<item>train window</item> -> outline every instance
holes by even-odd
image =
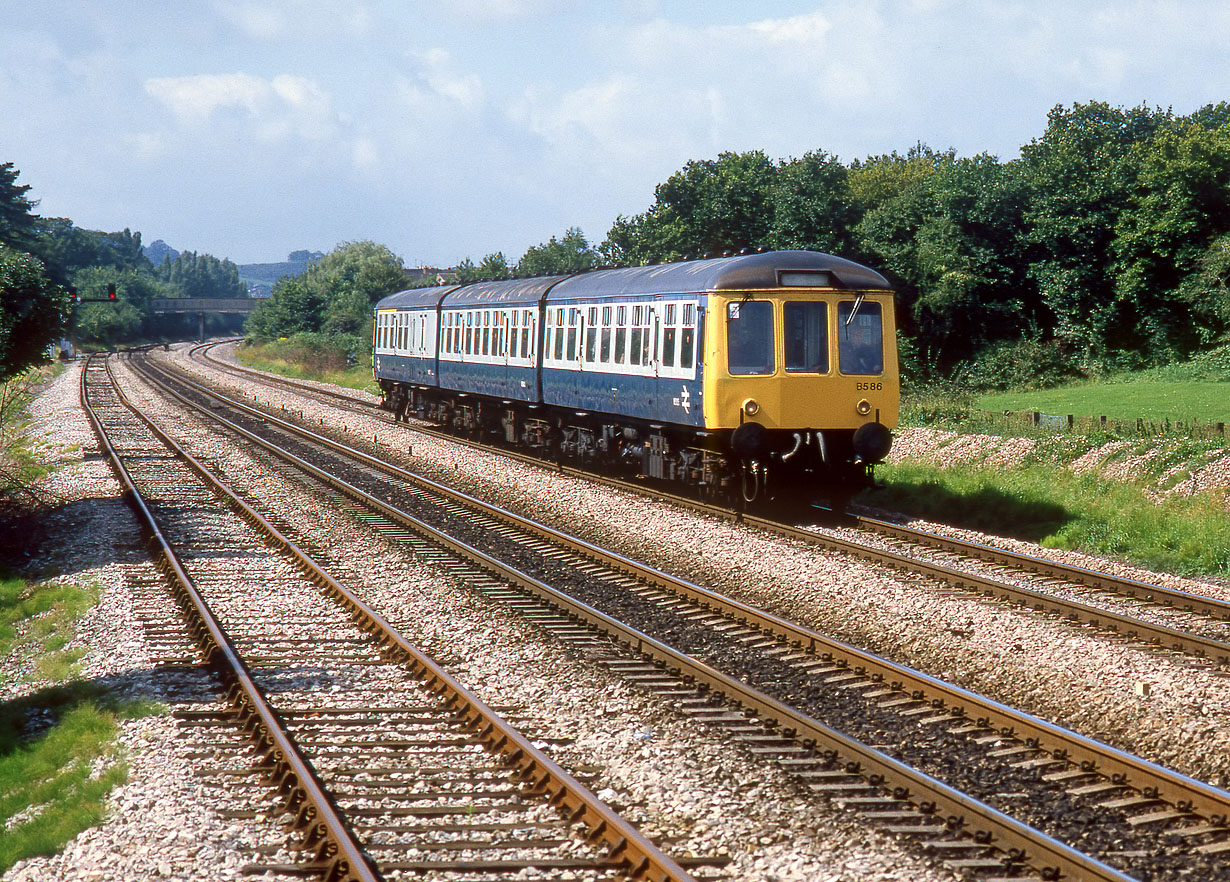
[[[616,310],[616,325],[626,326],[627,322],[627,306],[619,306]]]
[[[642,325],[644,321],[644,307],[640,306],[633,306],[633,325]]]
[[[665,308],[664,323],[667,325],[672,325],[676,324],[676,303],[666,303]]]
[[[569,309],[567,343],[565,351],[566,358],[569,360],[575,360],[577,356],[578,332],[578,326],[580,315],[580,310],[575,308]]]
[[[675,367],[675,354],[677,329],[671,325],[666,325],[663,330],[662,351],[662,365],[665,367]],[[669,313],[670,307],[667,308]]]
[[[683,305],[683,317],[682,322],[685,327],[695,327],[696,320],[695,315],[696,305],[693,303],[688,303]]]
[[[557,317],[560,323],[555,330],[554,351],[554,358],[558,361],[563,360],[564,356],[564,329],[562,325],[562,309]]]
[[[523,315],[524,323],[521,334],[521,358],[526,359],[530,357],[530,334],[531,328],[529,311],[525,311]]]
[[[615,330],[615,363],[623,365],[626,361],[626,347],[627,327],[620,325]]]
[[[727,303],[727,332],[728,370],[733,375],[767,375],[776,372],[773,321],[773,305],[767,301],[743,301]]]
[[[608,306],[602,308],[602,325],[608,328],[611,326],[612,308]]]
[[[861,301],[844,301],[838,304],[838,353],[840,371],[845,374],[881,374],[883,370],[883,334],[881,304]]]
[[[609,327],[603,327],[601,330],[601,363],[610,363],[611,355],[611,345],[612,329]]]
[[[586,351],[585,360],[590,363],[597,361],[597,350],[598,328],[591,324],[586,328]]]
[[[684,369],[691,369],[694,365],[695,339],[695,329],[692,327],[683,327],[680,332],[680,362],[679,366]]]
[[[639,327],[633,327],[630,332],[631,336],[630,345],[630,363],[634,365],[639,365],[642,361],[642,343],[643,329]]]
[[[482,331],[481,354],[485,356],[490,354],[490,328],[484,325]]]

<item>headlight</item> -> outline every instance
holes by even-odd
[[[856,409],[859,414],[863,416],[870,414],[872,407],[871,403],[867,399],[862,399],[856,403]]]
[[[760,405],[753,399],[748,399],[743,403],[742,408],[744,413],[749,416],[754,416],[760,411]]]

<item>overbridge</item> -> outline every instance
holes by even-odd
[[[199,315],[200,339],[204,340],[204,319],[206,314],[239,314],[246,315],[252,312],[261,300],[256,298],[236,298],[232,299],[216,298],[165,298],[151,300],[151,308],[154,313],[171,314],[194,314]]]

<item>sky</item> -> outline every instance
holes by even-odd
[[[597,245],[618,215],[637,215],[652,206],[655,187],[690,161],[759,148],[776,161],[820,150],[848,162],[923,144],[969,156],[987,151],[1007,161],[1044,132],[1050,108],[1097,100],[1124,107],[1147,105],[1183,114],[1230,98],[1230,5],[1222,0],[1115,2],[1111,0],[846,0],[842,2],[687,0],[194,0],[40,0],[13,4],[0,18],[0,162],[13,162],[42,216],[71,218],[80,228],[140,231],[144,239],[245,263],[280,261],[295,249],[329,251],[342,242],[374,239],[412,265],[446,266],[500,251],[513,263],[529,248],[577,226]]]

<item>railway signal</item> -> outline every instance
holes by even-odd
[[[73,304],[88,303],[106,303],[117,304],[117,287],[115,283],[107,283],[106,297],[95,297],[83,296],[74,285],[68,288],[70,300]]]

